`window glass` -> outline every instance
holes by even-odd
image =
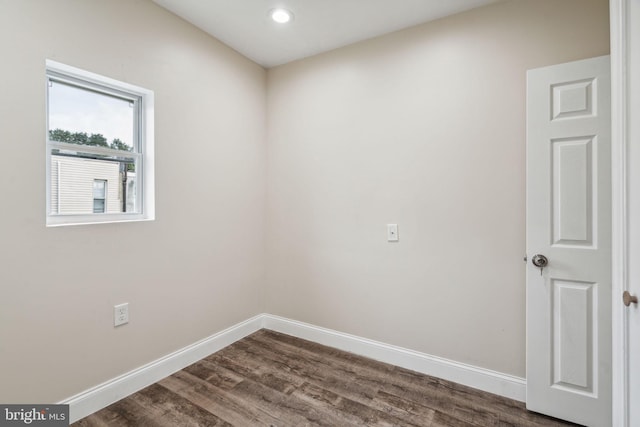
[[[102,93],[54,80],[50,80],[49,97],[49,138],[53,141],[95,146],[128,151],[133,151],[135,143],[134,136],[135,109],[133,100],[121,98],[110,94]]]
[[[47,62],[47,225],[69,225],[102,222],[132,221],[155,219],[153,182],[153,92],[145,89],[52,61]]]
[[[105,213],[105,204],[106,194],[107,180],[94,180],[93,185],[93,213]]]

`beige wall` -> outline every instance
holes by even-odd
[[[0,81],[0,125],[2,141],[0,192],[3,202],[0,211],[0,402],[56,402],[124,373],[264,311],[261,295],[264,275],[265,118],[265,70],[147,0],[0,0]],[[45,62],[47,58],[138,85],[155,91],[156,179],[156,222],[45,228]],[[113,328],[113,304],[130,303],[130,325]]]
[[[525,74],[527,69],[605,54],[609,51],[607,0],[517,0],[497,4],[276,68],[268,72],[267,309],[271,313],[521,377],[525,376],[525,202]],[[400,243],[386,243],[386,223],[399,223]]]

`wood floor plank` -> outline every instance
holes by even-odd
[[[113,404],[102,410],[73,424],[75,426],[83,427],[104,426],[131,426],[135,425],[142,426],[152,426],[156,425],[153,420],[153,414],[145,407],[140,405],[132,396],[129,397]]]
[[[550,426],[573,425],[529,412],[522,403],[516,401],[451,382],[427,376],[401,368],[395,367],[394,384],[390,384],[390,389],[397,385],[401,385],[403,391],[401,395],[405,400],[421,403],[427,398],[429,407],[436,407],[445,412],[467,422],[483,426],[511,425],[520,426],[528,426],[532,420],[535,426]]]
[[[423,426],[432,424],[437,411],[431,408],[412,402],[407,401],[384,391],[380,390],[371,404],[371,406],[379,410],[387,412],[397,418],[416,425]]]
[[[569,426],[573,424],[529,412],[522,403],[443,380],[272,331],[261,330],[126,398],[73,424],[78,427],[230,426],[247,427],[355,426],[382,427],[400,426],[409,427],[500,427]]]
[[[222,389],[228,389],[232,388],[239,383],[243,381],[244,377],[228,370],[219,368],[221,367],[206,360],[201,360],[192,365],[187,367],[182,371],[189,373],[210,383]]]
[[[305,382],[304,375],[293,374],[284,369],[281,365],[273,365],[268,360],[263,358],[258,360],[248,359],[240,355],[238,357],[231,359],[223,356],[207,359],[206,362],[213,366],[223,367],[238,375],[243,374],[245,379],[250,379],[267,385],[282,393],[289,394],[297,387]]]
[[[283,363],[289,366],[296,366],[299,371],[303,372],[307,380],[345,397],[361,403],[368,404],[375,396],[380,387],[380,380],[360,373],[360,369],[357,364],[347,363],[338,363],[334,355],[325,354],[321,355],[302,347],[296,348],[286,344],[279,343],[272,337],[270,342],[267,333],[262,335],[250,338],[249,342],[256,346],[263,345],[260,353],[268,358],[277,357],[284,361]],[[352,381],[344,381],[348,377]]]
[[[294,396],[288,395],[275,391],[267,386],[250,380],[242,383],[234,388],[234,393],[242,397],[248,404],[258,408],[273,417],[279,420],[283,425],[290,426],[335,426],[335,422],[329,414],[324,413],[314,406],[309,405]]]
[[[318,364],[311,360],[298,357],[290,357],[283,352],[277,342],[269,341],[267,344],[251,339],[255,336],[251,336],[237,343],[238,345],[231,357],[227,357],[224,352],[210,356],[214,360],[218,360],[218,357],[224,357],[237,363],[242,362],[243,367],[253,370],[255,374],[261,373],[268,369],[272,373],[274,372],[284,376],[294,382],[302,380],[303,383],[308,377],[315,377],[319,368]]]
[[[366,359],[354,357],[360,363],[354,363],[353,357],[343,357],[343,352],[314,343],[286,336],[279,337],[277,333],[268,331],[258,336],[252,337],[249,341],[260,341],[264,344],[276,345],[278,350],[285,356],[289,356],[293,359],[300,358],[312,360],[316,364],[324,367],[323,371],[330,372],[338,375],[327,375],[319,381],[324,387],[357,402],[370,404],[378,389],[382,386],[396,385],[407,386],[411,389],[411,384],[397,383],[394,379],[395,367]],[[474,404],[473,400],[460,400],[456,402],[451,402],[447,395],[434,388],[429,396],[422,396],[418,399],[413,399],[414,404],[423,405],[423,397],[429,397],[429,403],[446,411],[457,419],[471,423],[472,425],[495,426],[499,421],[497,414],[485,411]],[[443,383],[431,378],[424,378],[433,385],[441,387]],[[406,399],[413,397],[409,390],[397,394]],[[353,378],[351,382],[344,382],[345,377]]]
[[[232,425],[219,418],[219,417],[195,404],[190,400],[184,398],[172,392],[159,384],[154,384],[131,396],[134,399],[138,399],[141,406],[148,408],[152,407],[155,411],[154,422],[159,426],[173,427],[178,425],[187,427],[208,426],[230,427]]]
[[[341,422],[333,425],[349,425],[387,427],[399,425],[399,418],[387,412],[378,409],[372,406],[348,399],[319,386],[311,384],[306,384],[302,388],[294,393],[294,396],[300,396],[301,400],[305,400],[309,404],[322,409],[324,413],[329,413],[335,416]],[[413,426],[416,427],[425,424],[416,424],[406,421],[401,424],[409,427]]]
[[[232,425],[270,426],[278,423],[277,419],[270,416],[262,411],[256,410],[253,406],[247,405],[245,401],[234,393],[232,393],[191,375],[184,371],[180,371],[173,375],[158,382],[168,389],[173,391],[182,397],[191,401],[202,408],[215,414]]]

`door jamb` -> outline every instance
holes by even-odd
[[[613,427],[629,427],[629,393],[628,374],[629,370],[628,337],[628,322],[624,308],[621,302],[621,295],[628,285],[628,245],[627,238],[629,229],[627,208],[628,164],[628,86],[629,66],[628,53],[629,25],[628,15],[631,0],[610,0],[611,79],[612,127],[611,141],[612,153],[612,415]]]

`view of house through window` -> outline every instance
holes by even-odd
[[[65,216],[89,216],[84,222],[92,222],[90,217],[96,214],[142,214],[141,188],[143,159],[141,138],[143,125],[141,105],[143,96],[111,86],[85,80],[53,70],[48,70],[47,116],[48,126],[47,148],[48,152],[48,219]]]

